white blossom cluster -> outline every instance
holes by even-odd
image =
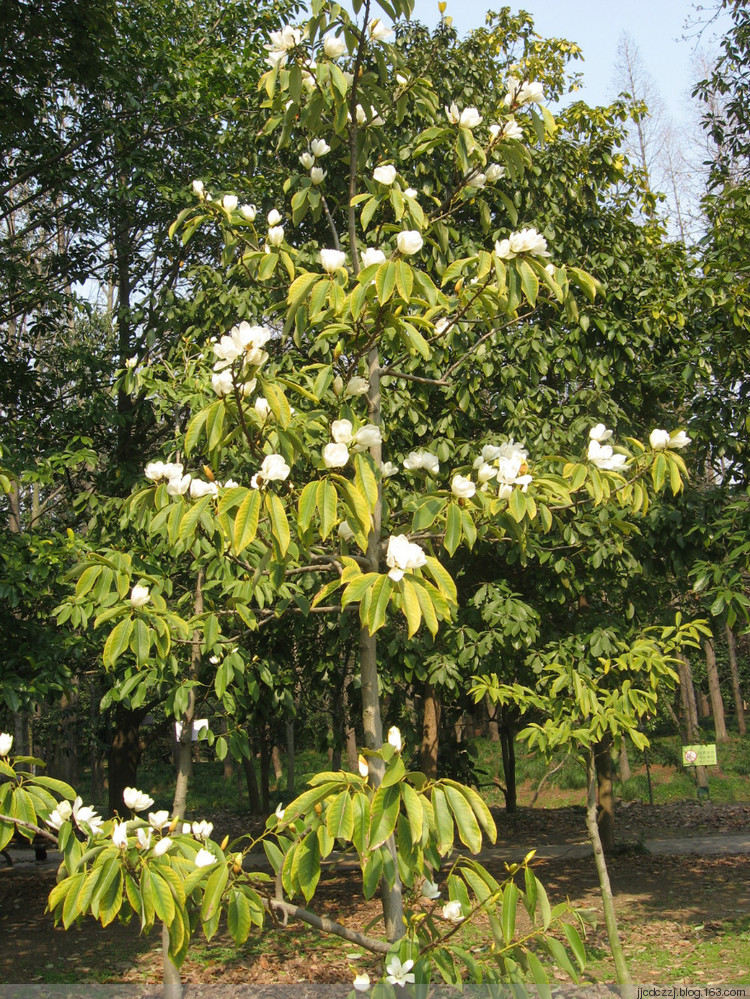
[[[216,481],[206,481],[189,474],[184,474],[183,465],[178,463],[155,461],[147,464],[144,471],[145,477],[154,482],[166,481],[167,493],[172,496],[187,495],[192,499],[198,499],[204,496],[218,496],[220,489],[233,487],[238,484],[230,479],[223,484]]]
[[[613,437],[613,431],[606,428],[603,423],[598,423],[589,432],[589,442],[587,452],[587,460],[603,470],[618,471],[625,467],[628,459],[626,455],[621,453],[615,453],[612,445],[603,443]],[[673,432],[661,429],[655,429],[650,432],[649,443],[654,451],[671,449],[680,450],[692,442],[684,430]]]
[[[389,568],[388,576],[395,582],[401,581],[405,573],[426,565],[426,557],[422,547],[410,541],[406,535],[389,536],[386,557],[386,563]]]
[[[382,442],[381,430],[375,424],[366,424],[355,431],[352,422],[346,418],[333,421],[331,428],[332,441],[323,448],[323,460],[326,468],[342,468],[348,463],[350,451],[361,452],[366,450],[373,446]]]
[[[501,259],[511,259],[525,252],[532,256],[543,257],[550,257],[546,240],[535,228],[525,228],[511,234],[508,238],[495,242],[495,255]]]
[[[528,453],[525,448],[512,440],[500,445],[485,445],[482,449],[481,455],[476,458],[473,464],[481,490],[487,491],[494,480],[498,483],[498,497],[508,498],[516,486],[526,491],[533,478],[529,472],[527,463]]]

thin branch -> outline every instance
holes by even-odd
[[[47,839],[56,845],[58,844],[58,837],[47,830],[29,822],[13,817],[2,814],[0,814],[0,822],[12,824],[19,828],[25,828],[33,832],[37,835]]]
[[[310,911],[282,900],[268,899],[268,903],[271,908],[279,911],[287,917],[295,918],[306,923],[323,932],[333,934],[365,948],[375,953],[387,954],[392,946],[389,942],[367,936],[350,929],[326,917],[318,915]]]

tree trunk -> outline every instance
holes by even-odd
[[[587,797],[586,820],[588,833],[592,844],[602,900],[605,924],[614,961],[617,985],[631,985],[632,981],[623,950],[618,930],[613,896],[603,847],[600,836],[600,827],[597,814],[597,795],[598,773],[594,749],[588,752],[587,769]]]
[[[724,708],[721,692],[716,660],[714,644],[712,638],[704,641],[704,649],[705,655],[710,697],[715,729],[715,742],[724,743],[728,741],[728,735],[726,727]]]
[[[286,721],[286,758],[287,762],[286,781],[286,790],[287,796],[290,800],[294,798],[295,794],[295,731],[293,718]]]
[[[140,737],[140,725],[145,713],[142,709],[132,710],[119,703],[115,706],[115,718],[113,738],[109,754],[108,777],[108,813],[111,817],[117,812],[122,814],[124,809],[123,792],[125,788],[137,786],[137,773],[142,753]]]
[[[697,707],[690,663],[686,656],[678,656],[678,670],[680,677],[680,689],[687,736],[687,744],[697,744],[700,739],[700,731],[698,723]],[[706,766],[696,766],[695,771],[698,788],[708,790]]]
[[[177,772],[173,808],[173,816],[185,816],[189,780],[192,774],[192,745],[193,723],[195,715],[195,697],[192,687],[188,694],[187,708],[182,717],[182,731],[178,746],[177,761]],[[201,658],[201,633],[196,629],[192,634],[189,679],[196,677]],[[204,571],[200,569],[196,579],[194,605],[194,615],[203,614],[204,605],[202,589]]]
[[[248,792],[249,810],[252,815],[260,815],[262,812],[262,807],[255,766],[254,754],[251,752],[250,760],[242,756],[242,765],[246,780]]]
[[[103,741],[101,730],[99,684],[99,680],[93,677],[90,684],[89,693],[90,751],[91,792],[92,802],[101,802],[104,796],[105,780],[104,774],[102,745]]]
[[[517,809],[517,791],[515,745],[515,722],[509,711],[504,708],[499,708],[501,715],[501,723],[499,728],[505,784],[503,791],[505,799],[505,805],[507,813],[515,813]]]
[[[626,737],[622,736],[620,745],[619,756],[619,773],[620,781],[624,782],[630,779],[632,775],[630,765]]]
[[[265,724],[261,727],[260,752],[260,786],[262,802],[262,814],[266,815],[270,815],[270,759],[269,734],[267,726]]]
[[[78,741],[77,729],[79,700],[76,680],[69,693],[64,693],[60,699],[60,714],[57,728],[50,775],[61,779],[75,787],[79,784]]]
[[[491,742],[500,742],[500,737],[498,719],[499,706],[492,704],[488,695],[485,699],[485,703],[488,719],[488,735]]]
[[[599,835],[604,852],[608,854],[614,849],[615,841],[615,815],[612,776],[612,736],[608,733],[595,745],[594,756],[597,782],[598,818]]]
[[[437,776],[437,772],[439,745],[440,703],[434,688],[428,680],[425,686],[421,751],[421,770],[429,778],[434,780]]]
[[[746,735],[746,725],[741,687],[740,687],[735,638],[732,630],[727,624],[726,629],[726,633],[728,649],[728,654],[736,716],[739,735],[743,736]]]

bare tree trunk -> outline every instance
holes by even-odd
[[[124,808],[123,791],[128,786],[137,786],[137,772],[142,752],[140,737],[140,725],[145,713],[142,709],[134,710],[126,708],[121,702],[115,706],[114,732],[109,753],[108,782],[108,812],[111,817],[117,812],[122,814]]]
[[[100,723],[100,707],[99,682],[97,678],[92,678],[89,687],[89,718],[91,734],[90,755],[91,789],[91,800],[98,803],[103,800],[105,783],[104,779],[103,756],[101,749],[102,740],[99,729]]]
[[[439,745],[440,704],[434,688],[430,682],[426,680],[424,698],[422,737],[420,758],[422,772],[429,778],[434,780],[437,776],[437,772]]]
[[[286,791],[287,795],[291,800],[295,795],[295,731],[293,718],[286,721],[286,758],[287,762],[286,781]]]
[[[256,774],[254,754],[251,752],[250,760],[242,756],[242,765],[246,780],[248,792],[249,806],[250,813],[254,815],[260,815],[262,812],[262,807],[260,793]]]
[[[612,776],[612,736],[608,733],[595,745],[594,756],[597,781],[598,817],[599,833],[603,850],[607,853],[611,853],[615,844],[615,815]]]
[[[514,814],[517,810],[517,794],[515,752],[515,720],[511,711],[504,707],[499,709],[501,716],[501,723],[499,728],[505,783],[503,790],[505,801],[506,811]]]
[[[723,743],[728,741],[728,735],[726,727],[723,701],[722,699],[713,640],[709,639],[704,642],[704,648],[710,696],[715,729],[715,739],[717,743]]]
[[[619,771],[620,781],[624,782],[630,779],[632,775],[629,760],[626,736],[622,736],[620,745],[619,756]]]
[[[680,688],[687,733],[688,744],[697,744],[700,738],[695,693],[692,677],[692,671],[689,660],[684,656],[678,656],[678,670],[680,677]],[[695,771],[698,788],[708,790],[706,766],[696,766]]]
[[[728,654],[732,686],[739,735],[743,736],[746,735],[746,724],[743,703],[742,691],[740,686],[735,637],[731,628],[727,624],[726,629],[726,634],[728,649]]]
[[[485,699],[485,703],[488,719],[488,734],[491,742],[500,742],[500,736],[498,722],[498,715],[499,707],[492,704],[488,695]]]
[[[600,828],[597,818],[597,768],[594,750],[589,750],[587,762],[587,797],[586,820],[588,833],[592,844],[602,900],[605,924],[615,967],[617,985],[631,985],[632,981],[620,939],[617,923],[613,895],[600,834]]]

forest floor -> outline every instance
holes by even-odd
[[[750,984],[750,853],[716,853],[750,837],[750,804],[721,805],[691,801],[664,805],[618,804],[616,827],[619,849],[609,863],[619,922],[634,981],[645,984]],[[45,909],[46,898],[55,881],[56,860],[34,863],[32,851],[26,851],[12,868],[0,866],[0,983],[34,984],[102,982],[143,983],[160,981],[160,940],[156,932],[142,938],[135,923],[102,928],[90,920],[68,931],[54,927]],[[209,944],[198,937],[182,970],[185,982],[227,984],[351,983],[355,974],[367,970],[373,979],[381,974],[377,960],[358,955],[355,948],[333,937],[321,937],[308,927],[293,923],[254,934],[238,949],[222,931]],[[580,854],[586,841],[583,807],[522,809],[514,816],[497,809],[498,844],[481,858],[492,872],[502,876],[505,862],[519,859],[528,849],[540,848],[535,870],[553,903],[566,899],[597,914],[596,926],[587,936],[589,963],[584,981],[613,981],[613,969],[604,931],[598,885],[592,856]],[[360,928],[378,916],[378,902],[365,900],[357,890],[357,870],[326,868],[313,908],[345,924]],[[216,815],[215,836],[237,832],[228,815]],[[686,852],[684,838],[693,836],[699,852]],[[665,852],[646,852],[658,841]],[[669,854],[669,840],[680,853]]]

